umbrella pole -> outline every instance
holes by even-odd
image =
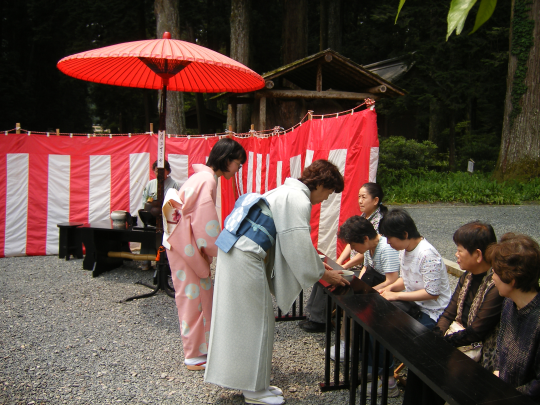
[[[163,80],[163,86],[161,94],[159,132],[166,132],[166,115],[167,93],[167,84],[165,80]],[[157,195],[160,206],[163,206],[164,196],[165,168],[158,168],[157,181]],[[162,214],[161,209],[156,222],[156,232],[163,234],[163,227]],[[158,152],[159,155],[159,149]]]

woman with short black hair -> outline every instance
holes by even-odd
[[[210,272],[211,257],[217,256],[217,248],[215,243],[220,231],[220,226],[215,205],[216,199],[218,178],[222,176],[226,179],[232,178],[246,160],[246,153],[239,143],[229,138],[225,138],[218,141],[212,149],[207,164],[192,164],[195,173],[184,184],[178,192],[169,190],[165,197],[163,207],[164,232],[163,245],[168,249],[167,253],[174,287],[184,352],[184,362],[188,370],[201,370],[205,368],[211,319],[213,290]]]

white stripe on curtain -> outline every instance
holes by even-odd
[[[56,225],[59,223],[69,222],[70,198],[70,169],[71,157],[68,155],[49,155],[48,169],[47,226],[46,255],[53,255],[58,254],[59,231]],[[110,190],[110,182],[107,186]]]
[[[270,156],[268,153],[266,156],[266,167],[265,184],[265,188],[264,193],[265,193],[270,190],[268,190],[269,171],[270,165]]]
[[[249,153],[248,165],[247,184],[246,189],[246,193],[252,193],[253,191],[253,170],[254,158],[254,154],[251,150]]]
[[[103,221],[110,219],[111,178],[111,159],[110,155],[95,155],[90,156],[89,179],[89,223]]]
[[[332,193],[328,199],[321,204],[321,208],[319,224],[319,230],[318,247],[321,251],[334,260],[336,260],[337,240],[337,234],[339,223],[340,210],[342,194],[340,193]],[[337,150],[331,150],[329,153],[328,160],[336,165],[343,176],[344,175],[347,153],[347,149],[339,149]]]
[[[26,255],[27,228],[28,204],[29,154],[25,153],[19,153],[15,154],[7,154],[6,159],[7,172],[6,187],[6,196],[5,239],[4,252],[6,257],[13,256]]]
[[[133,215],[137,215],[138,210],[143,208],[142,197],[144,189],[149,180],[150,162],[150,153],[136,153],[134,154],[130,154],[130,167],[129,171],[130,187],[130,213]]]
[[[282,186],[282,161],[278,161],[277,163],[276,180],[276,185],[278,188],[281,184]]]
[[[257,158],[256,175],[256,188],[255,192],[260,194],[261,192],[261,187],[262,167],[262,154],[257,154]]]
[[[189,177],[188,170],[189,160],[188,155],[174,154],[168,154],[168,160],[171,167],[171,176],[178,184],[180,188]]]
[[[307,150],[306,153],[306,157],[304,167],[305,168],[311,165],[313,161],[314,151],[310,150]]]
[[[290,169],[291,177],[297,179],[301,177],[301,171],[302,173],[301,164],[301,155],[297,155],[290,158]]]
[[[379,153],[379,147],[371,147],[370,149],[370,153],[369,174],[369,182],[376,182],[377,171],[378,167]]]

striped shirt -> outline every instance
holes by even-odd
[[[383,275],[387,273],[398,272],[400,267],[399,252],[392,248],[387,242],[387,238],[381,235],[379,241],[372,256],[368,249],[364,254],[364,266],[370,264],[374,270]]]

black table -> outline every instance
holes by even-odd
[[[346,378],[347,382],[340,387],[329,383],[330,367],[329,355],[325,359],[325,384],[328,389],[350,388],[350,403],[355,403],[358,380],[358,350],[353,349],[359,347],[358,337],[362,328],[389,351],[403,361],[407,367],[415,373],[439,395],[452,405],[500,404],[515,405],[535,404],[531,398],[520,393],[512,387],[498,378],[462,353],[381,296],[377,291],[355,277],[350,286],[337,288],[325,287],[329,299],[342,309],[354,322],[353,326],[352,359],[350,370],[350,378]],[[330,349],[330,310],[327,321],[326,354]],[[348,350],[345,352],[345,373],[349,371],[348,358]],[[363,364],[362,372],[367,374],[367,365]],[[339,362],[335,365],[339,371]],[[366,340],[364,332],[364,349]],[[339,328],[339,319],[336,327]],[[348,336],[345,336],[347,344]],[[337,376],[339,382],[339,372]]]
[[[86,254],[83,263],[83,269],[92,270],[92,276],[95,277],[104,272],[120,267],[123,263],[123,258],[114,258],[108,257],[108,251],[125,252],[131,252],[129,246],[129,242],[141,242],[141,252],[143,249],[151,254],[157,254],[157,246],[161,245],[161,238],[157,236],[156,232],[154,227],[131,227],[123,229],[114,228],[111,220],[107,221],[89,223],[82,225],[75,229],[86,249]]]
[[[69,260],[71,255],[79,259],[83,257],[82,243],[79,232],[75,229],[83,225],[83,223],[77,222],[69,222],[65,223],[56,224],[59,229],[59,258],[65,258],[65,260]]]

